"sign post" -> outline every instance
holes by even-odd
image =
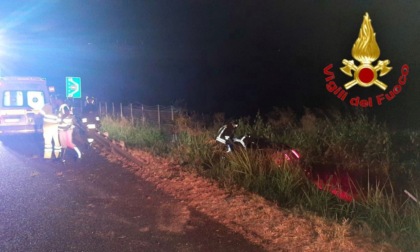
[[[66,97],[69,98],[81,98],[81,78],[79,77],[66,77]]]

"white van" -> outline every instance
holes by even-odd
[[[9,134],[31,133],[42,132],[42,118],[39,112],[46,103],[49,102],[49,94],[46,79],[39,77],[20,77],[15,76],[11,77],[0,77],[0,135]]]

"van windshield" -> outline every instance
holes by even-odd
[[[10,90],[8,91],[4,91],[3,94],[3,106],[5,107],[18,108],[27,108],[40,109],[44,106],[45,102],[44,93],[41,91],[26,91],[14,90]]]

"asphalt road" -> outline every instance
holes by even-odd
[[[206,216],[158,190],[151,184],[142,180],[123,168],[110,163],[96,152],[84,150],[86,155],[79,163],[71,159],[64,165],[58,162],[45,162],[42,158],[42,141],[39,136],[16,136],[1,139],[0,148],[0,251],[165,251],[264,251],[261,247],[251,244],[240,235],[235,233]]]

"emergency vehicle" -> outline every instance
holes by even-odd
[[[0,77],[0,135],[9,134],[34,133],[42,132],[42,116],[38,113],[46,103],[49,102],[49,92],[45,78],[37,77],[23,77],[14,76],[10,77]]]

